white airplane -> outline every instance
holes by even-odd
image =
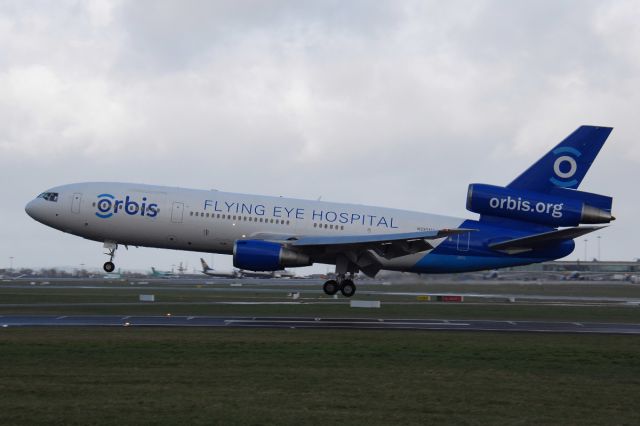
[[[239,270],[243,277],[252,278],[293,278],[296,276],[295,273],[287,270],[265,271],[261,271]]]
[[[210,276],[222,278],[241,278],[242,274],[238,270],[226,271],[218,271],[211,268],[209,266],[203,258],[200,258],[201,263],[202,267],[202,273]]]
[[[598,226],[578,226],[582,224],[608,223],[614,219],[611,214],[612,197],[578,191],[577,188],[612,130],[607,127],[582,126],[505,187],[482,184],[470,184],[467,194],[467,209],[480,215],[478,220],[464,219],[388,208],[211,191],[128,183],[77,183],[51,188],[27,204],[26,211],[35,220],[59,230],[103,243],[109,259],[104,265],[105,271],[112,272],[115,267],[113,261],[118,245],[130,245],[232,255],[235,268],[254,271],[272,271],[321,263],[336,265],[336,278],[325,282],[323,288],[326,294],[333,295],[339,291],[348,298],[357,291],[352,277],[360,271],[371,277],[382,269],[421,273],[445,273],[487,270],[546,261],[565,257],[575,249],[573,239],[602,228]]]
[[[226,278],[291,278],[295,277],[295,274],[287,270],[273,271],[250,271],[244,270],[222,271],[215,270],[209,267],[205,260],[201,257],[202,272],[207,275],[215,277]]]

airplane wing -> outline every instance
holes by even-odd
[[[603,226],[586,226],[582,227],[576,227],[546,232],[528,236],[495,243],[489,244],[489,248],[509,254],[515,254],[528,251],[548,245],[576,238],[591,232],[604,228]]]
[[[292,246],[300,247],[309,246],[342,246],[347,245],[352,246],[356,245],[361,246],[372,246],[385,245],[397,243],[410,243],[422,241],[426,243],[426,240],[443,238],[451,235],[468,232],[476,231],[472,229],[454,228],[456,229],[447,229],[419,232],[389,234],[357,235],[323,236],[300,237],[290,241]]]
[[[420,232],[386,234],[350,235],[328,236],[307,236],[291,238],[286,241],[289,246],[304,250],[316,251],[320,250],[325,253],[340,253],[348,252],[356,254],[368,250],[372,250],[380,256],[388,259],[433,249],[434,247],[428,240],[435,240],[457,234],[474,231],[470,229],[455,228]]]
[[[451,228],[437,230],[418,232],[382,234],[319,236],[306,236],[281,234],[259,233],[251,235],[252,239],[275,242],[298,250],[313,256],[317,259],[325,258],[329,260],[335,260],[336,255],[342,255],[358,266],[366,275],[373,276],[380,268],[380,263],[375,255],[388,259],[399,257],[433,249],[435,247],[428,240],[436,240],[458,234],[476,231],[476,229]]]

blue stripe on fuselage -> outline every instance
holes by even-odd
[[[465,272],[499,268],[536,263],[557,259],[567,256],[574,250],[575,244],[571,239],[560,244],[556,244],[543,249],[529,251],[519,254],[509,255],[488,248],[488,244],[526,236],[545,231],[534,226],[511,226],[507,227],[488,224],[481,221],[466,220],[459,228],[478,229],[469,235],[461,234],[449,237],[430,253],[426,255],[415,264],[411,271],[421,273],[444,273]]]

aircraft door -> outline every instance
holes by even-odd
[[[467,251],[469,250],[470,238],[470,232],[464,232],[466,233],[458,234],[457,237],[457,250],[460,251]]]
[[[183,223],[184,203],[177,202],[173,202],[172,209],[171,218],[171,222],[176,223]]]
[[[78,214],[80,213],[80,209],[82,194],[80,193],[74,193],[73,195],[71,209],[72,213]]]

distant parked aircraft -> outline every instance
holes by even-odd
[[[210,276],[224,278],[241,278],[245,277],[252,278],[290,278],[295,277],[295,273],[286,270],[274,271],[266,271],[262,272],[242,270],[222,271],[212,269],[203,258],[200,258],[203,273]]]
[[[155,267],[151,267],[151,275],[156,278],[165,278],[174,277],[177,275],[172,271],[160,271],[155,269]]]
[[[201,263],[202,267],[202,273],[210,276],[224,278],[238,278],[243,277],[239,270],[225,271],[220,271],[210,268],[206,261],[202,258],[200,258]]]

